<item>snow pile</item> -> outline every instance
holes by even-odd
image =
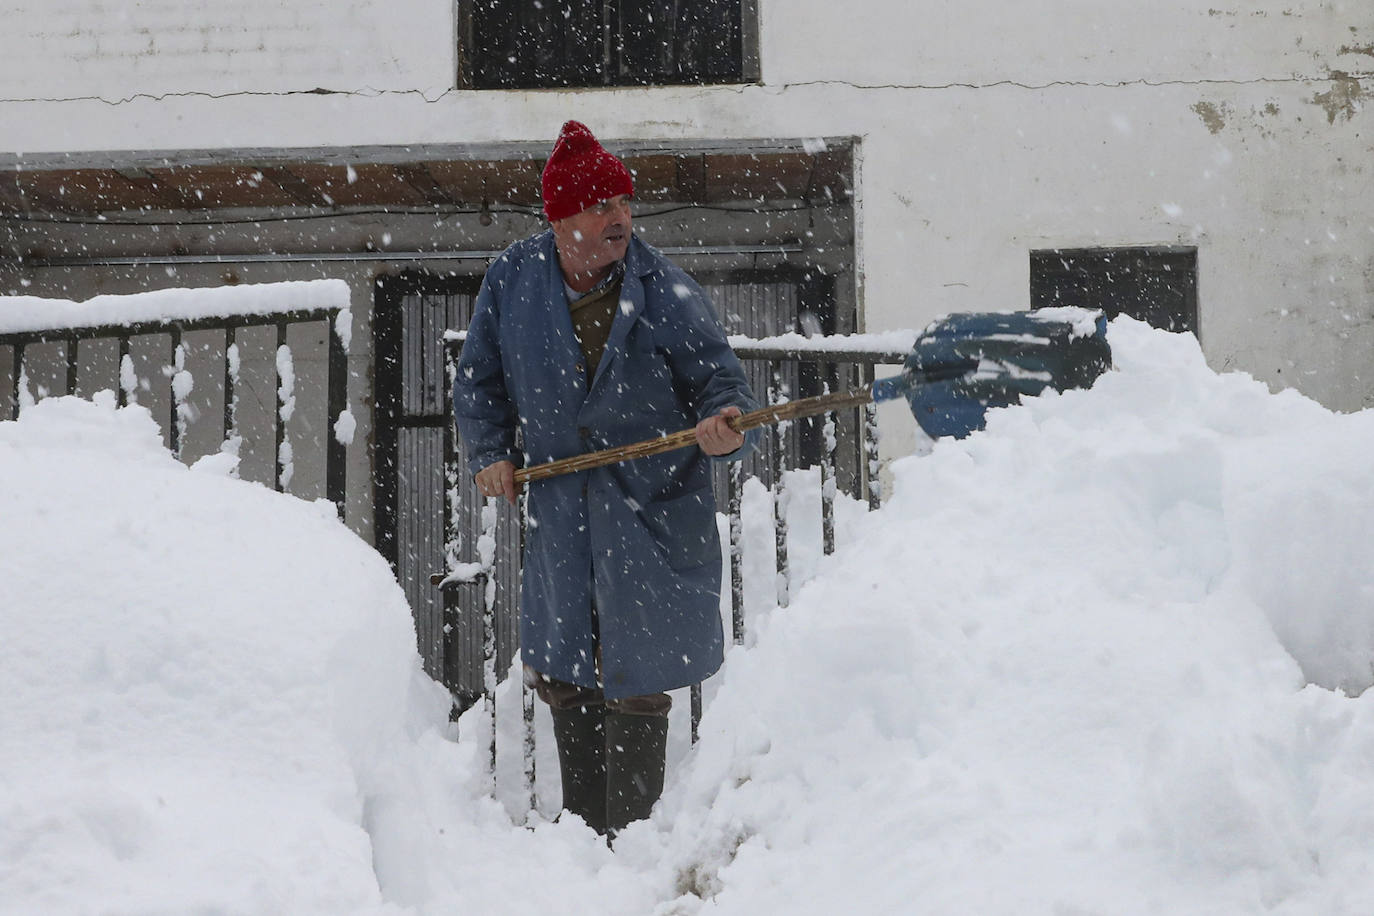
[[[319,508],[236,481],[183,470],[164,455],[147,415],[65,400],[43,402],[0,430],[5,530],[0,545],[7,588],[0,670],[0,901],[18,913],[598,912],[607,916],[746,913],[1365,914],[1374,892],[1374,690],[1374,598],[1374,465],[1374,412],[1336,416],[1294,394],[1273,395],[1248,377],[1210,373],[1193,341],[1118,319],[1109,332],[1117,364],[1091,391],[1052,395],[992,415],[988,431],[897,463],[895,495],[879,513],[842,519],[841,550],[824,558],[809,541],[789,550],[794,568],[810,575],[785,609],[759,611],[771,586],[771,509],[750,496],[750,636],[710,686],[700,745],[688,751],[679,717],[667,793],[652,819],[624,832],[613,853],[579,822],[524,815],[518,744],[504,743],[501,786],[492,798],[481,709],[459,722],[460,741],[446,740],[444,698],[420,678],[406,608],[384,565]],[[792,535],[814,541],[814,498],[791,498]],[[541,812],[550,812],[551,748],[541,709]]]
[[[1091,391],[1053,395],[992,415],[987,434],[940,445],[896,468],[897,493],[855,542],[832,557],[786,611],[774,614],[753,650],[732,657],[696,755],[643,842],[676,866],[680,885],[708,898],[679,901],[677,912],[772,912],[981,913],[1363,913],[1374,898],[1374,693],[1357,701],[1325,688],[1368,688],[1374,651],[1374,566],[1366,559],[1374,525],[1374,413],[1338,417],[1290,392],[1275,397],[1252,379],[1208,372],[1195,342],[1118,319],[1110,333],[1118,367]]]
[[[408,608],[385,563],[335,519],[331,503],[310,504],[226,477],[190,471],[171,458],[144,408],[115,409],[107,392],[97,405],[69,398],[45,400],[0,427],[0,555],[5,586],[0,671],[0,911],[7,913],[344,913],[381,906],[364,825],[364,803],[378,793],[374,778],[393,744],[411,745],[427,723],[443,722],[447,697],[419,674]]]

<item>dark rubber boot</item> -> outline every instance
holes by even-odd
[[[564,810],[580,817],[599,834],[605,835],[607,828],[606,712],[603,705],[592,705],[563,710],[551,709],[560,766]]]
[[[663,790],[668,724],[667,717],[612,713],[606,714],[606,736],[607,832],[612,839],[618,831],[630,823],[647,818]]]

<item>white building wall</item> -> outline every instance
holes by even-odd
[[[450,3],[419,0],[340,0],[332,3],[273,0],[0,0],[0,20],[5,23],[0,69],[0,95],[8,99],[55,99],[98,98],[112,102],[142,95],[308,92],[314,90],[416,90],[440,92],[453,84],[455,70],[454,29]]]
[[[1245,81],[1325,76],[1329,69],[1369,70],[1374,17],[1366,0],[1160,0],[1030,0],[1018,3],[990,0],[896,2],[879,0],[844,3],[781,0],[763,5],[762,33],[768,81],[787,84],[830,80],[869,86],[942,87],[960,84],[982,86],[1004,81],[1034,87],[1068,83],[1105,84],[1212,80]]]
[[[1065,0],[1028,3],[889,0],[760,0],[762,86],[483,93],[453,90],[453,5],[449,0],[295,5],[283,12],[270,3],[10,3],[6,21],[25,24],[0,36],[0,118],[7,151],[224,149],[552,140],[562,119],[578,116],[604,138],[643,139],[853,136],[860,140],[859,228],[862,308],[868,330],[919,325],[945,310],[1024,308],[1028,303],[1028,251],[1033,248],[1155,244],[1198,246],[1201,340],[1215,367],[1245,369],[1277,386],[1291,385],[1342,411],[1374,406],[1374,5],[1368,2],[1181,0],[1153,3]]]

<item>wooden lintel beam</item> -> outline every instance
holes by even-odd
[[[694,204],[705,203],[706,181],[706,158],[704,154],[676,156],[676,180],[677,192],[682,201]]]
[[[15,172],[0,173],[0,210],[12,213],[28,213],[32,207],[19,184],[18,179],[21,173]]]
[[[30,212],[73,213],[79,212],[62,195],[47,192],[31,185],[27,186],[20,185],[18,190],[24,202],[25,209]]]
[[[267,178],[301,204],[314,207],[334,207],[333,199],[287,168],[278,166],[259,166],[258,170]]]
[[[205,202],[194,195],[186,193],[174,185],[167,184],[151,173],[143,169],[133,168],[120,168],[115,171],[128,182],[155,197],[165,210],[195,210],[208,208]]]
[[[421,163],[413,164],[396,164],[391,166],[392,170],[405,182],[423,196],[428,203],[435,206],[453,206],[457,203],[437,182],[427,168]]]
[[[851,167],[850,160],[847,150],[843,154],[827,151],[816,156],[809,176],[806,198],[814,202],[837,203],[848,200],[850,192],[850,182],[847,178]]]

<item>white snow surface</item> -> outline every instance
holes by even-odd
[[[652,818],[623,832],[613,853],[576,819],[550,822],[551,800],[527,818],[512,789],[491,796],[480,707],[449,729],[445,695],[421,674],[406,602],[383,561],[335,520],[332,509],[173,462],[145,410],[63,398],[42,401],[0,428],[0,551],[7,599],[0,608],[0,911],[22,914],[287,913],[912,914],[1365,914],[1374,894],[1374,721],[1374,643],[1374,465],[1374,411],[1338,416],[1291,392],[1275,395],[1248,376],[1210,372],[1193,340],[1118,318],[1109,331],[1117,366],[1090,390],[1047,395],[992,415],[987,431],[897,462],[894,494],[880,511],[855,518],[847,507],[834,556],[797,543],[790,607],[752,609],[749,636],[710,685],[699,745],[673,753],[665,796]],[[766,544],[772,527],[754,499],[745,532]],[[745,558],[752,576],[769,569],[762,550]],[[794,517],[816,501],[788,499]],[[519,771],[518,749],[501,766]]]
[[[0,428],[0,517],[7,519],[0,542],[5,592],[0,673],[0,913],[384,913],[363,820],[377,764],[445,714],[444,693],[418,674],[408,609],[383,560],[336,521],[331,503],[311,504],[227,477],[191,471],[171,459],[146,408],[116,409],[107,393],[95,404],[71,398],[43,400]]]
[[[919,333],[908,328],[890,331],[860,334],[807,336],[794,332],[762,338],[753,338],[743,335],[729,335],[728,341],[733,348],[775,349],[782,350],[806,350],[819,352],[852,351],[870,351],[884,353],[907,354],[914,346]]]
[[[80,302],[34,296],[0,296],[0,333],[63,329],[169,320],[268,315],[297,309],[336,308],[348,311],[350,292],[346,281],[336,278],[199,288],[173,288],[136,293],[99,295]],[[351,340],[351,315],[342,315],[335,328],[346,350]]]

